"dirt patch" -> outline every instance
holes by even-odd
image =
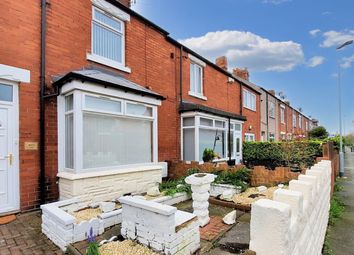
[[[256,189],[258,188],[250,188],[246,190],[246,191],[239,194],[236,194],[233,198],[234,203],[243,205],[247,205],[249,206],[253,203],[260,199],[273,199],[273,192],[279,188],[276,185],[275,187],[271,187],[267,189],[267,190],[263,192],[260,192]],[[284,189],[288,188],[285,185]]]
[[[98,218],[98,217],[102,212],[100,208],[88,208],[75,212],[69,213],[76,218],[76,223],[78,224],[83,221],[88,221],[94,218]]]

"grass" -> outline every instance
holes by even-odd
[[[334,226],[338,219],[340,219],[345,209],[345,205],[342,200],[341,197],[339,197],[337,193],[343,190],[343,186],[337,181],[334,186],[334,192],[333,196],[331,200],[329,215],[329,227]],[[334,255],[333,251],[330,246],[329,242],[329,238],[328,229],[327,232],[323,248],[323,255]]]

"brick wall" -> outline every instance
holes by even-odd
[[[179,67],[180,61],[179,48],[167,41],[164,34],[132,16],[130,22],[126,22],[126,65],[132,69],[130,74],[99,65],[86,59],[86,54],[91,52],[91,18],[92,4],[90,0],[83,1],[49,1],[47,8],[46,85],[48,92],[53,92],[52,83],[53,76],[60,75],[73,70],[85,67],[98,66],[114,71],[128,79],[141,85],[146,86],[166,97],[158,111],[159,149],[159,161],[180,159],[180,117],[178,112],[179,104]],[[24,141],[39,142],[39,94],[40,86],[39,82],[40,54],[40,3],[27,0],[19,2],[5,0],[1,2],[1,7],[4,11],[0,18],[1,24],[0,30],[2,37],[0,48],[1,63],[31,70],[31,84],[20,84],[20,168],[21,210],[27,210],[37,208],[39,204],[39,151],[24,151]],[[183,86],[182,91],[183,99],[233,113],[240,114],[240,86],[238,82],[228,83],[228,76],[209,65],[204,68],[204,95],[209,99],[205,101],[188,95],[189,87],[189,68],[190,62],[187,52],[183,52]],[[46,197],[48,202],[58,199],[57,174],[57,113],[56,96],[46,100],[45,109],[46,126],[45,141],[46,163],[45,167],[46,175]],[[248,119],[246,125],[252,125],[252,129],[258,139],[260,125],[257,120],[259,112],[259,96],[257,102],[257,113],[244,111]]]
[[[288,167],[276,167],[275,170],[271,170],[267,169],[263,166],[255,166],[253,170],[252,169],[251,182],[251,186],[258,186],[263,185],[270,186],[275,185],[281,183],[289,182],[290,180],[297,179],[300,173],[296,173],[291,171],[292,170]]]
[[[243,125],[243,134],[248,133],[255,134],[255,140],[260,142],[261,138],[261,103],[260,98],[261,98],[260,94],[259,94],[248,88],[244,86],[243,85],[243,89],[250,91],[256,95],[256,111],[251,110],[247,108],[243,107],[242,114],[242,115],[246,116],[247,120],[246,121]]]

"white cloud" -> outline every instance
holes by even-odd
[[[268,4],[278,5],[286,2],[290,2],[293,0],[263,0],[263,3]]]
[[[311,58],[310,58],[307,63],[307,66],[311,67],[315,67],[324,63],[325,59],[323,56],[315,56]]]
[[[324,40],[321,44],[320,46],[326,48],[332,47],[334,46],[338,46],[346,41],[354,39],[354,30],[336,31],[332,30],[323,33]]]
[[[309,30],[309,34],[314,37],[318,35],[321,31],[320,29],[314,29],[310,31]]]
[[[333,13],[329,11],[325,11],[321,13],[323,14],[321,15],[327,16],[332,14]]]
[[[342,68],[349,68],[351,67],[353,62],[354,62],[354,53],[352,56],[348,57],[344,57],[341,62],[342,62],[341,65]]]
[[[260,71],[276,71],[280,72],[285,71],[290,71],[296,66],[304,62],[304,54],[301,45],[292,41],[272,41],[250,32],[236,31],[226,31],[209,32],[203,36],[180,40],[181,43],[189,47],[213,62],[218,57],[223,55],[227,57],[230,67],[246,67],[251,70]]]

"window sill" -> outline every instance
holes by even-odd
[[[155,170],[161,170],[161,172],[163,168],[161,164],[155,163],[149,163],[145,164],[141,164],[140,166],[134,165],[136,166],[130,165],[132,166],[124,166],[121,168],[114,168],[113,166],[112,170],[101,170],[82,172],[60,171],[57,175],[57,177],[65,179],[74,180],[90,178],[113,175],[131,173],[135,172],[139,172]]]
[[[205,101],[207,100],[207,97],[200,94],[197,94],[193,92],[189,91],[188,94],[193,97],[195,97],[199,99],[201,99]]]
[[[248,108],[250,107],[242,106],[245,108],[251,111],[256,112],[256,110],[254,109]]]
[[[87,53],[86,58],[91,61],[107,66],[117,69],[124,72],[131,73],[131,69],[128,67],[123,66],[123,65],[118,62],[93,54]]]

